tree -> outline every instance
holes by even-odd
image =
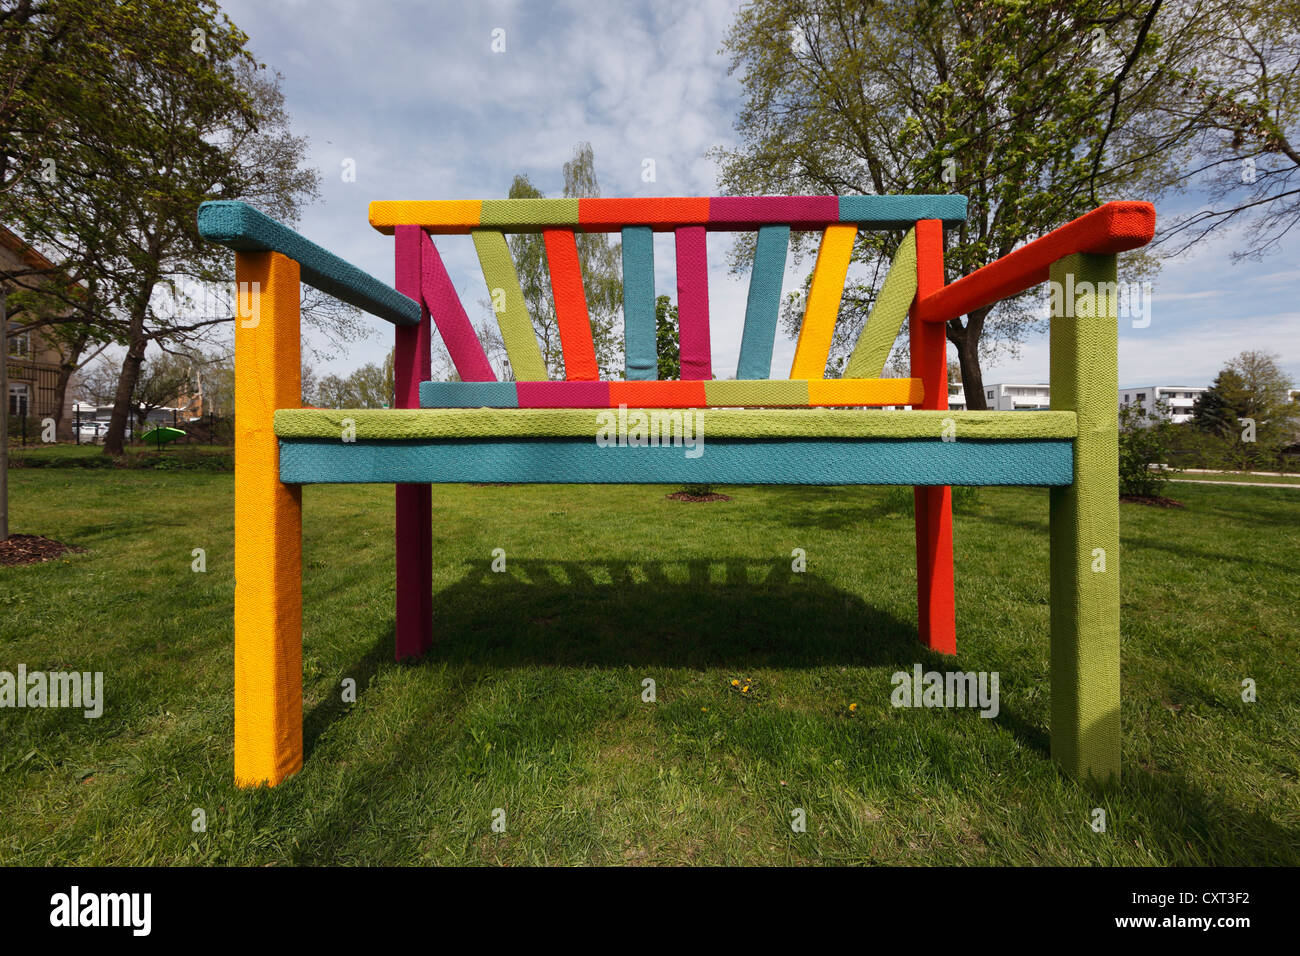
[[[191,357],[169,353],[164,353],[158,357],[143,363],[141,373],[137,380],[132,402],[132,409],[140,426],[147,422],[149,413],[155,409],[167,407],[175,407],[174,403],[181,397],[189,392],[194,383],[195,360]]]
[[[577,231],[576,240],[583,278],[584,291],[592,327],[595,352],[602,378],[611,378],[623,370],[623,340],[619,323],[622,312],[622,294],[621,243],[613,241],[608,233]],[[565,198],[591,198],[600,196],[600,187],[596,176],[593,151],[590,142],[581,142],[575,148],[573,156],[563,167]]]
[[[575,236],[596,357],[602,378],[611,378],[614,371],[622,368],[622,342],[618,324],[622,303],[620,246],[606,234],[576,231]],[[538,233],[512,233],[507,240],[548,374],[552,379],[564,377],[563,354],[543,237]],[[576,145],[572,158],[563,165],[564,198],[587,198],[600,195],[590,142]],[[510,199],[544,198],[544,193],[533,184],[526,174],[515,175],[508,193]],[[499,368],[505,368],[499,357],[505,353],[497,335],[486,337],[479,329],[490,358],[497,354]]]
[[[1173,442],[1173,428],[1167,405],[1158,402],[1154,412],[1148,412],[1142,404],[1126,403],[1119,408],[1119,489],[1121,496],[1158,497],[1168,481],[1168,475],[1165,468]]]
[[[368,363],[347,376],[327,375],[320,379],[315,392],[315,401],[323,408],[388,408],[393,406],[395,394],[393,356],[391,350],[382,365]]]
[[[1162,2],[1129,0],[886,0],[868,5],[852,0],[752,0],[739,9],[725,43],[746,96],[736,125],[741,141],[736,150],[718,150],[721,189],[732,194],[957,192],[969,196],[968,220],[948,233],[947,266],[957,275],[967,274],[1108,199],[1156,195],[1171,181],[1169,146],[1178,133],[1150,119],[1193,52],[1193,30],[1181,10],[1161,16]],[[1024,297],[951,320],[946,337],[956,348],[969,408],[985,409],[980,357],[1015,345],[1036,323]],[[901,236],[875,232],[859,236],[854,258],[874,268],[871,279],[849,282],[831,355],[831,367],[846,359]],[[791,333],[801,315],[787,311],[785,327]],[[1141,259],[1127,256],[1128,270]]]
[[[1213,439],[1204,451],[1217,463],[1244,470],[1278,466],[1284,448],[1294,443],[1297,436],[1297,408],[1290,396],[1292,382],[1282,370],[1276,356],[1256,351],[1244,351],[1228,362],[1218,375],[1210,389],[1197,400],[1193,410],[1193,426]]]
[[[120,7],[123,21],[94,36],[99,58],[76,94],[75,109],[53,119],[58,135],[52,177],[26,175],[5,203],[29,240],[55,250],[74,275],[99,283],[96,305],[109,309],[100,319],[126,349],[104,452],[120,453],[132,396],[149,343],[177,345],[234,316],[227,303],[200,317],[188,314],[190,284],[201,288],[230,279],[229,252],[198,237],[194,211],[205,198],[241,198],[286,221],[294,222],[301,203],[315,195],[318,172],[300,167],[306,143],[290,134],[278,76],[259,68],[244,48],[247,39],[210,0],[143,0]],[[69,321],[86,321],[72,301]]]
[[[1245,383],[1239,374],[1230,368],[1224,368],[1216,377],[1209,389],[1198,397],[1193,405],[1192,424],[1200,430],[1224,438],[1238,429],[1238,419],[1243,416],[1246,404]]]
[[[656,300],[656,347],[658,363],[657,375],[660,380],[675,380],[680,378],[680,355],[678,311],[668,295],[659,295]]]
[[[1211,206],[1175,217],[1156,237],[1174,255],[1230,225],[1241,225],[1244,244],[1232,254],[1234,259],[1263,257],[1300,221],[1300,0],[1217,0],[1200,4],[1197,25],[1203,37],[1199,52],[1181,72],[1182,94],[1166,107],[1173,125],[1186,125],[1192,136],[1178,182],[1205,188]]]

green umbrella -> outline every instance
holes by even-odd
[[[165,426],[156,428],[148,432],[141,436],[141,440],[147,444],[152,444],[159,447],[176,439],[182,437],[186,434],[183,430]]]

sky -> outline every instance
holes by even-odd
[[[549,197],[562,194],[562,166],[580,141],[591,142],[603,196],[705,196],[717,194],[717,163],[706,154],[713,147],[733,147],[743,91],[721,48],[739,0],[658,0],[654,2],[400,2],[396,0],[224,0],[223,9],[246,34],[258,59],[281,73],[293,131],[309,139],[308,162],[322,171],[322,194],[296,225],[303,235],[390,284],[393,280],[393,240],[368,226],[368,203],[380,199],[503,198],[515,174],[524,173]],[[1120,385],[1206,385],[1229,358],[1248,348],[1276,353],[1292,380],[1300,380],[1300,236],[1292,236],[1264,261],[1232,263],[1232,253],[1248,236],[1227,232],[1166,263],[1154,282],[1147,317],[1120,320]],[[715,375],[735,374],[749,277],[731,275],[727,266],[728,234],[709,233],[711,335]],[[438,247],[471,318],[485,317],[488,292],[468,237],[437,237]],[[1032,335],[1018,351],[983,363],[986,384],[1048,380],[1048,335]],[[374,318],[371,336],[316,364],[317,372],[345,373],[368,362],[381,362],[391,345],[391,326]],[[656,234],[656,291],[676,296],[672,234]],[[795,344],[779,333],[772,365],[774,378],[787,375]],[[795,290],[813,263],[788,264],[783,291]],[[1196,205],[1195,195],[1174,206],[1157,205],[1157,218]],[[646,159],[654,161],[655,182],[642,182]]]

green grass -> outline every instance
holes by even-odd
[[[104,670],[108,704],[98,721],[67,711],[0,710],[0,864],[535,863],[1300,864],[1300,705],[1295,570],[1300,559],[1300,497],[1288,490],[1176,485],[1186,511],[1123,505],[1123,780],[1110,788],[1069,780],[1048,760],[1047,492],[992,488],[959,495],[956,528],[959,656],[944,663],[916,644],[910,491],[886,488],[726,488],[730,503],[669,502],[666,487],[435,487],[435,650],[414,666],[392,662],[392,487],[305,488],[305,770],[273,791],[237,791],[232,782],[232,476],[204,473],[15,469],[11,474],[14,532],[45,534],[89,550],[46,565],[0,570],[0,668]],[[913,666],[1000,672],[1001,714],[989,721],[972,710],[894,710],[890,675]],[[791,574],[791,549],[806,549],[808,572]],[[193,548],[206,548],[207,573],[191,572]],[[807,811],[807,833],[790,831],[792,809]],[[357,703],[340,702],[345,677],[357,680]],[[490,572],[493,548],[506,549],[506,573]],[[643,678],[657,682],[657,704],[641,702]],[[1094,807],[1107,810],[1106,833],[1091,830]],[[1244,678],[1257,682],[1258,702],[1241,701]],[[191,832],[194,809],[207,812],[207,832]],[[493,809],[505,810],[506,833],[492,832]]]

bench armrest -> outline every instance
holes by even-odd
[[[916,315],[923,322],[945,322],[1018,294],[1048,279],[1051,264],[1074,253],[1113,254],[1145,245],[1154,237],[1155,207],[1148,202],[1114,201],[1102,206],[925,297],[917,304]]]
[[[238,251],[251,252],[275,251],[299,263],[301,279],[319,290],[396,325],[418,325],[421,320],[421,307],[417,302],[241,201],[209,201],[201,204],[198,213],[198,229],[203,238]]]

